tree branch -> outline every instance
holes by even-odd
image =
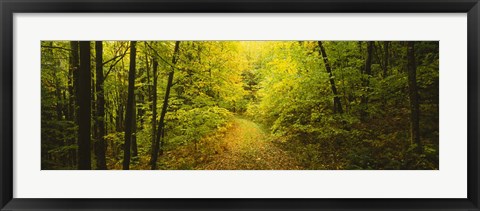
[[[124,57],[126,55],[129,48],[127,47],[123,53],[122,55],[115,57],[113,58],[119,58],[119,59],[115,61],[112,65],[110,65],[109,69],[104,76],[104,79],[102,82],[106,80],[107,77],[113,69],[118,62],[120,62]]]
[[[125,56],[128,49],[128,46],[126,46],[126,50],[125,51],[122,55],[115,56],[112,58],[102,63],[102,65],[105,65],[112,61],[113,61],[118,58],[121,57],[123,58]],[[123,44],[121,47],[119,47],[115,53],[115,55],[117,55],[119,52],[121,48],[122,46],[123,48]]]
[[[61,47],[53,46],[47,46],[43,45],[40,47],[45,48],[58,49],[67,51],[71,51],[71,49]]]
[[[179,69],[174,66],[174,65],[171,64],[162,57],[159,54],[148,42],[146,42],[147,46],[155,53],[157,57],[161,59],[161,60],[172,68],[177,69]]]

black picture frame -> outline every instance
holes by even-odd
[[[307,210],[409,210],[479,210],[479,154],[480,150],[478,142],[479,134],[478,126],[479,112],[478,98],[479,90],[479,22],[480,6],[478,0],[315,0],[152,0],[69,0],[0,0],[1,21],[0,28],[1,33],[0,46],[1,50],[0,63],[1,68],[0,75],[0,138],[0,204],[1,210],[117,210],[121,209],[136,210]],[[468,13],[468,179],[468,197],[464,199],[304,199],[117,199],[25,199],[13,198],[13,121],[13,112],[15,108],[13,104],[13,13],[134,13],[201,13],[205,12],[220,13],[241,13],[254,12],[277,13],[281,12],[310,13],[416,13]]]

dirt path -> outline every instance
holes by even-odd
[[[262,130],[256,123],[245,119],[235,118],[233,125],[229,130],[224,137],[225,150],[216,156],[212,161],[201,166],[200,169],[233,170],[263,170],[300,169],[296,161],[285,152],[277,147],[269,141],[269,135]]]

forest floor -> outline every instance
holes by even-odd
[[[272,137],[257,124],[249,120],[238,117],[234,117],[232,125],[226,132],[221,141],[224,147],[223,151],[213,157],[211,161],[197,167],[196,169],[221,170],[290,170],[301,169],[301,167],[296,160],[286,152],[276,146],[272,141]]]

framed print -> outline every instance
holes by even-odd
[[[332,2],[319,0],[294,2],[277,0],[257,1],[119,1],[5,1],[0,2],[2,19],[1,62],[1,210],[69,209],[100,210],[129,209],[182,210],[302,210],[306,209],[333,210],[378,209],[385,210],[478,210],[478,63],[478,1],[355,1],[349,0]]]

